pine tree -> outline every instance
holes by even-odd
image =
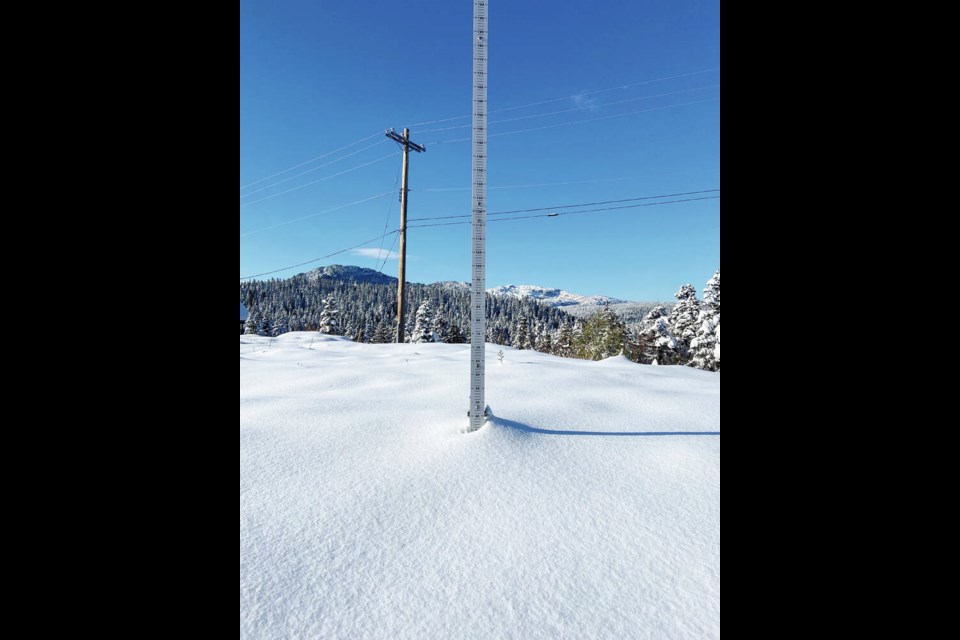
[[[625,336],[624,355],[633,362],[639,363],[643,363],[644,347],[644,341],[642,333],[639,329],[628,329]]]
[[[462,329],[457,323],[452,323],[444,341],[449,344],[464,344],[468,341]]]
[[[679,359],[679,364],[687,364],[690,360],[690,350],[691,344],[696,337],[699,327],[699,320],[701,305],[697,297],[696,289],[692,285],[688,284],[683,286],[676,295],[678,302],[670,314],[668,322],[670,331],[677,342],[677,351]]]
[[[258,333],[257,335],[265,337],[270,337],[273,335],[272,330],[272,323],[270,319],[264,315],[261,319],[258,325]]]
[[[707,284],[707,286],[704,290],[704,305],[711,307],[719,316],[720,312],[720,270],[718,270]]]
[[[446,342],[445,337],[449,330],[439,312],[435,315],[432,326],[433,342]]]
[[[251,311],[245,324],[244,331],[245,335],[258,335],[259,326],[261,321],[259,310],[255,309]]]
[[[644,327],[641,332],[642,363],[666,365],[674,364],[677,358],[677,342],[670,330],[667,320],[668,315],[665,306],[656,306],[644,319]]]
[[[554,343],[553,353],[558,356],[566,358],[574,356],[574,335],[572,327],[566,323],[562,323],[560,330]]]
[[[623,354],[625,348],[627,329],[623,322],[609,306],[605,305],[599,312],[585,322],[576,346],[577,355],[583,359],[600,360]]]
[[[553,343],[551,335],[549,332],[543,332],[538,342],[537,346],[537,350],[543,353],[548,353],[548,354],[553,352]]]
[[[692,365],[698,368],[710,371],[720,371],[720,271],[718,271],[708,283],[704,293],[704,301],[701,307],[699,318],[699,325],[696,336],[691,342]]]
[[[513,334],[512,341],[512,346],[520,350],[531,350],[533,347],[530,336],[530,322],[526,314],[521,314]]]
[[[439,342],[439,337],[435,334],[434,329],[435,321],[432,306],[429,301],[425,301],[419,308],[416,317],[415,325],[412,333],[410,337],[411,342],[417,344]]]
[[[336,336],[341,335],[340,314],[336,299],[332,295],[322,302],[323,308],[320,320],[319,333]]]
[[[271,332],[271,336],[277,337],[289,332],[289,324],[288,320],[286,316],[281,315],[273,324]]]
[[[392,343],[395,339],[395,331],[393,331],[390,325],[383,319],[377,326],[371,341],[374,344],[385,344]]]

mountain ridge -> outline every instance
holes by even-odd
[[[609,304],[620,304],[628,301],[601,295],[586,296],[569,292],[558,288],[549,288],[536,285],[506,285],[488,289],[488,293],[495,295],[534,299],[554,307],[559,308],[578,306],[603,306]]]
[[[509,284],[486,289],[488,294],[499,296],[534,300],[555,308],[562,309],[573,307],[594,307],[632,303],[634,302],[603,295],[583,295],[570,292],[560,288],[545,287],[537,285],[517,285]],[[398,279],[375,270],[356,266],[331,265],[318,268],[301,275],[310,281],[331,280],[378,284],[396,284]],[[469,289],[470,285],[466,282],[444,281],[430,284],[442,286],[447,289]]]

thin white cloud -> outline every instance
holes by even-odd
[[[355,256],[379,260],[395,260],[399,259],[399,253],[392,251],[388,251],[384,249],[366,248],[354,249],[352,253]]]
[[[599,103],[596,99],[590,98],[585,92],[583,93],[574,95],[572,98],[574,105],[579,109],[585,109],[594,112],[599,111]]]

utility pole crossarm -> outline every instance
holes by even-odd
[[[410,149],[422,153],[426,153],[426,147],[415,143],[406,139],[401,135],[396,133],[395,130],[391,129],[386,132],[387,137],[402,145],[409,145]]]
[[[392,129],[385,132],[386,136],[403,146],[402,182],[401,201],[400,252],[399,264],[397,314],[398,319],[397,334],[397,343],[403,343],[405,339],[405,295],[407,242],[406,244],[409,183],[409,154],[411,149],[419,153],[426,153],[426,147],[415,143],[410,140],[410,129],[405,129],[402,137]]]

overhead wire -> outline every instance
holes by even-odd
[[[246,198],[278,186],[332,165],[389,142],[388,138],[381,141],[335,159],[318,166],[253,191],[247,193],[240,196],[241,199]]]
[[[606,212],[666,205],[711,200],[718,200],[721,196],[711,196],[713,197],[694,198],[678,200],[631,205],[617,207],[601,208],[589,210],[558,213],[541,214],[526,216],[519,216],[511,218],[501,218],[487,221],[491,223],[533,219],[542,218],[553,218],[592,213]],[[472,224],[472,221],[440,223],[422,225],[411,225],[407,229],[455,226]]]
[[[493,110],[488,113],[501,113],[554,103],[577,98],[631,88],[682,78],[720,71],[720,66],[691,72],[638,82],[602,89],[577,93],[561,97],[536,102]],[[411,128],[454,121],[472,117],[471,114],[464,115],[411,124]]]
[[[490,138],[507,136],[566,127],[653,112],[682,107],[719,101],[719,97],[711,99],[684,103],[605,116],[521,130],[494,134],[490,134]],[[249,202],[241,204],[240,208],[244,208],[321,183],[400,155],[400,151],[331,175]],[[425,146],[449,144],[460,142],[471,141],[471,137],[429,143]]]
[[[650,207],[702,201],[718,200],[721,196],[708,196],[710,197],[691,198],[660,202],[650,202],[638,204],[559,213],[552,213],[493,219],[488,222],[505,222],[544,218],[551,218],[585,214],[607,212]],[[345,249],[318,258],[280,269],[240,278],[241,281],[273,275],[319,262],[355,250],[392,235],[399,236],[400,230],[394,230]],[[409,225],[407,229],[445,227],[472,224],[472,221],[464,221],[419,225]],[[541,211],[545,209],[530,209],[530,211]],[[714,192],[719,190],[712,190],[706,192]]]
[[[521,185],[487,186],[488,190],[503,190],[563,186],[596,184],[621,181],[640,180],[645,178],[638,176],[633,177],[609,178],[578,181],[571,181],[548,183],[536,183]],[[413,192],[423,193],[428,192],[442,192],[471,191],[472,187],[434,188],[411,190]]]
[[[717,88],[722,85],[714,84],[676,91],[607,103],[594,104],[563,110],[539,114],[534,114],[490,122],[489,126],[507,123],[584,111],[591,111],[602,108],[650,100]],[[419,131],[418,134],[424,134],[470,128],[471,124]]]
[[[392,214],[394,203],[395,202],[391,199],[386,218],[384,228],[386,234]],[[395,182],[394,193],[399,186],[402,171],[402,167],[398,169],[398,170]],[[382,256],[383,244],[383,239],[381,239],[378,256],[376,264],[379,264],[380,257]],[[384,259],[384,268],[386,264],[386,259]],[[382,267],[377,270],[382,272]]]
[[[539,131],[548,130],[602,121],[629,116],[655,112],[676,108],[721,101],[719,97],[710,99],[695,101],[646,109],[570,122],[502,133],[490,134],[489,138],[501,137]],[[435,146],[463,142],[472,140],[472,137],[463,138],[427,143],[427,146]]]
[[[384,259],[383,263],[378,271],[382,274],[392,253],[394,248],[396,247],[399,240],[400,234],[398,233],[394,236],[393,241]]]
[[[721,189],[710,189],[697,191],[638,197],[625,199],[585,203],[544,207],[528,209],[514,210],[488,213],[487,216],[511,215],[521,213],[529,213],[545,211],[551,211],[603,205],[654,200],[712,193],[719,193]],[[467,215],[415,218],[409,221],[416,222],[472,218],[472,213]]]
[[[383,135],[381,130],[352,143],[293,166],[271,175],[256,181],[240,187],[240,191],[256,185],[294,170],[330,156],[336,153],[340,152],[367,141],[379,135]]]
[[[489,222],[505,222],[538,218],[549,218],[720,199],[720,196],[694,198],[558,213],[557,210],[589,206],[719,192],[719,189],[697,192],[593,203],[491,213],[491,216],[533,213],[549,210],[553,213],[505,218],[495,218]],[[717,67],[708,69],[576,94],[495,110],[489,113],[502,113],[651,84],[718,71]],[[719,101],[719,98],[709,99],[634,111],[528,129],[493,134],[489,137],[500,137],[578,125],[676,108]],[[383,240],[392,235],[394,240],[379,271],[384,269],[399,236],[399,230],[395,230],[334,253],[285,268],[241,278],[241,281],[272,275],[316,263],[365,246],[379,240],[382,254]],[[535,114],[497,121],[490,124],[500,124],[612,106],[712,88],[719,85],[713,85],[652,96],[648,96],[598,105],[592,105],[544,114]],[[243,208],[312,186],[400,155],[393,153],[360,165],[241,205]],[[382,134],[378,131],[354,142],[241,187],[242,191],[360,144]],[[384,197],[386,193],[352,203],[246,233],[242,237],[298,222]],[[295,179],[380,145],[382,142],[375,144],[299,174],[241,196],[248,197]],[[628,177],[603,180],[577,181],[539,185],[515,185],[491,188],[496,189],[511,189],[570,184],[580,184],[633,179]],[[412,124],[411,127],[451,122],[472,116],[467,115]],[[472,224],[468,221],[436,224],[411,225],[407,228],[424,228]],[[468,215],[433,218],[419,218],[411,221],[449,220],[472,217]],[[439,145],[470,141],[472,137],[434,142],[428,144]],[[460,188],[448,189],[427,189],[421,191],[456,191]],[[471,125],[434,130],[439,131],[454,130]],[[384,229],[388,228],[392,207],[392,203]]]
[[[299,186],[247,203],[241,204],[240,207],[243,208],[250,206],[290,193],[297,191],[358,170],[397,156],[402,153],[396,152],[377,159],[323,178],[309,182]]]
[[[653,112],[693,105],[719,101],[719,97],[706,100],[697,101],[628,112],[593,118],[515,131],[494,134],[490,134],[490,138],[507,136],[566,127]],[[399,151],[337,173],[252,201],[241,204],[240,208],[244,208],[270,200],[329,180],[358,170],[400,155]],[[434,142],[427,145],[442,145],[473,140],[472,137],[458,139]],[[388,140],[381,142],[343,157],[348,157],[377,146]],[[328,166],[344,158],[342,158],[322,166]],[[290,178],[280,182],[286,182],[294,178]],[[299,175],[312,172],[312,169]],[[267,187],[258,191],[262,191],[271,187]]]
[[[564,96],[491,111],[491,113],[501,113],[574,99],[580,99],[590,96],[719,71],[720,67],[695,71]],[[600,117],[521,130],[493,134],[489,137],[500,137],[565,127],[674,108],[716,101],[717,99],[691,102]],[[649,96],[645,96],[601,105],[591,105],[543,114],[534,114],[492,122],[492,125],[589,110],[600,107],[612,106],[712,88],[719,85],[713,85]],[[243,186],[241,192],[252,187],[343,151],[381,135],[383,131],[378,131],[356,141]],[[395,156],[392,154],[347,170],[242,204],[241,209],[297,191],[369,166]],[[383,144],[388,140],[383,140],[378,143],[350,153],[322,165],[241,195],[241,199],[250,197],[291,181]],[[417,123],[410,126],[421,126],[458,120],[468,115]],[[434,142],[429,145],[443,145],[468,141],[473,138],[461,138]],[[422,132],[453,130],[471,126],[464,125]]]
[[[352,207],[361,204],[382,198],[390,194],[392,192],[386,192],[377,195],[333,208],[318,212],[294,219],[281,222],[265,227],[240,234],[240,238],[242,238],[263,232],[292,224]]]

